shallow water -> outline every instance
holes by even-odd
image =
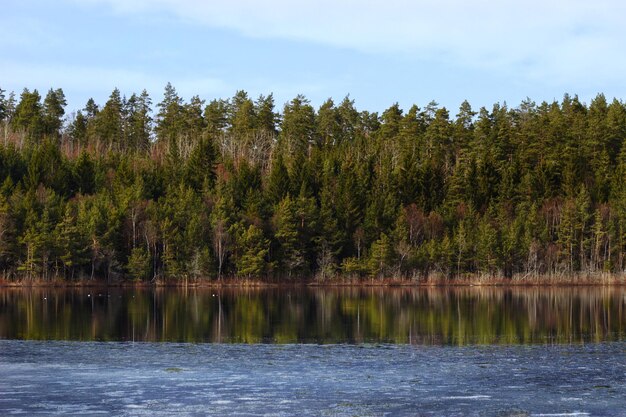
[[[530,416],[565,415],[626,416],[626,344],[622,342],[583,345],[430,347],[409,345],[280,345],[67,342],[9,341],[0,341],[0,409],[3,415],[24,414],[140,415],[335,416],[462,416]]]

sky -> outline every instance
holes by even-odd
[[[90,96],[102,105],[116,86],[125,96],[147,89],[156,105],[161,99],[164,87],[169,81],[186,101],[194,94],[206,100],[232,97],[237,90],[245,90],[252,98],[273,93],[278,109],[298,94],[304,94],[316,108],[329,97],[338,103],[348,94],[359,110],[382,111],[397,101],[405,110],[414,104],[423,107],[433,100],[454,111],[466,99],[476,108],[505,102],[513,108],[528,97],[537,102],[560,100],[564,93],[576,94],[587,103],[599,92],[610,98],[626,99],[626,24],[626,2],[615,0],[516,0],[132,0],[3,0],[0,15],[0,88],[19,94],[25,87],[45,93],[49,88],[62,88],[68,100],[68,112],[82,108]]]

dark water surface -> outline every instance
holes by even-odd
[[[626,340],[626,292],[624,288],[583,287],[577,288],[488,288],[467,287],[450,289],[378,288],[303,288],[250,290],[180,289],[130,290],[0,289],[0,338],[31,340],[131,341],[257,343],[385,343],[434,345],[572,343]]]
[[[626,416],[626,291],[621,288],[586,288],[325,289],[319,288],[247,290],[102,290],[0,289],[0,415],[90,415],[339,416]]]

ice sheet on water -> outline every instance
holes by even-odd
[[[532,414],[532,416],[541,417],[553,417],[574,416],[588,416],[591,414],[584,412],[572,412],[568,413],[546,413]]]
[[[57,415],[65,413],[131,415],[323,415],[346,416],[359,415],[425,416],[458,415],[495,416],[626,416],[626,367],[623,342],[570,346],[519,346],[417,347],[405,345],[362,346],[346,345],[246,345],[129,343],[0,341],[0,415],[22,414]],[[181,372],[166,372],[165,369],[181,369]]]
[[[487,395],[469,395],[465,396],[445,396],[441,398],[443,399],[458,400],[472,399],[479,400],[486,400],[491,398],[491,396]]]

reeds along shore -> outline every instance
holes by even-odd
[[[564,287],[587,286],[626,286],[626,275],[622,274],[598,273],[596,274],[556,275],[539,275],[519,274],[510,278],[473,274],[456,277],[447,277],[440,275],[417,278],[395,278],[391,277],[374,279],[347,277],[336,277],[332,279],[322,280],[318,278],[303,278],[288,280],[255,279],[234,277],[228,277],[218,280],[204,278],[189,280],[171,279],[147,281],[134,281],[120,280],[108,281],[104,279],[69,281],[61,277],[50,280],[37,279],[29,280],[12,280],[0,279],[0,287],[35,288],[57,287],[98,288],[114,287],[131,288],[187,287],[200,288],[271,288],[308,286],[319,287],[350,287],[354,288],[381,287],[454,287],[474,286],[497,287],[550,286]]]
[[[621,282],[626,266],[626,105],[599,95],[588,104],[566,94],[561,102],[535,103],[527,99],[514,109],[501,104],[475,110],[465,101],[456,112],[432,103],[404,110],[394,104],[380,114],[356,109],[352,100],[328,101],[315,109],[304,96],[298,96],[276,111],[272,95],[252,99],[241,90],[233,98],[204,101],[196,96],[186,101],[168,84],[162,101],[153,108],[147,92],[125,96],[116,89],[102,106],[90,99],[85,108],[66,117],[63,90],[53,88],[42,98],[37,91],[24,90],[18,99],[0,93],[0,268],[7,283],[49,282],[166,285],[210,285],[292,282],[373,285],[395,282],[411,285],[437,283],[588,283]]]

